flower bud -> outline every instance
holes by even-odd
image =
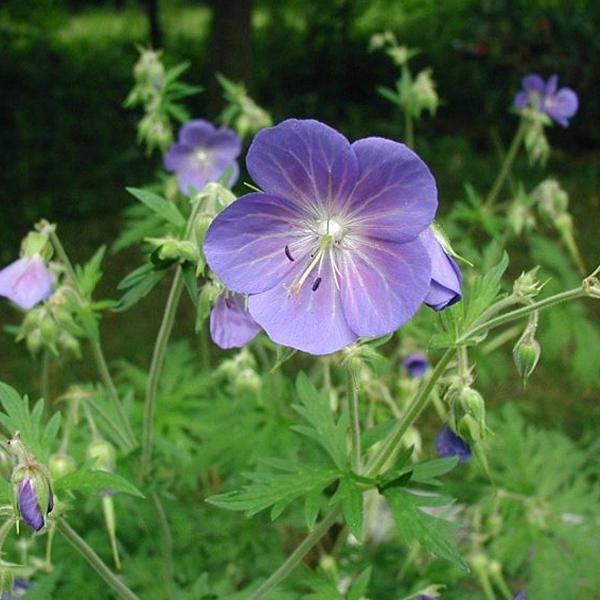
[[[54,501],[49,479],[45,472],[38,465],[32,464],[17,467],[12,477],[17,510],[20,516],[29,528],[39,532],[46,524],[46,517],[53,509]]]
[[[75,471],[76,469],[76,464],[74,458],[67,453],[59,451],[51,456],[48,464],[51,475],[53,479],[58,479],[67,475]]]
[[[41,333],[39,330],[35,330],[26,335],[26,344],[28,349],[30,353],[35,355],[39,352],[43,345],[43,341]]]
[[[537,205],[538,211],[541,217],[549,224],[553,224],[557,216],[567,211],[569,202],[569,198],[567,193],[555,179],[546,179],[539,184],[533,191],[531,195]]]
[[[415,108],[419,113],[423,110],[427,110],[431,115],[435,114],[439,104],[439,98],[435,88],[435,84],[431,75],[432,70],[429,68],[421,71],[417,76],[413,84],[412,89],[415,104]]]
[[[32,230],[21,242],[21,247],[22,255],[29,258],[39,254],[44,260],[44,262],[48,262],[52,256],[53,252],[53,248],[46,234]]]
[[[252,393],[259,393],[262,387],[262,379],[254,369],[246,368],[237,374],[234,383],[235,390],[239,393],[249,392]]]
[[[482,429],[485,430],[485,403],[480,393],[477,390],[467,387],[462,389],[459,395],[459,402],[466,413],[472,415]]]
[[[526,384],[526,381],[532,373],[537,365],[541,354],[541,346],[534,337],[533,332],[528,328],[514,346],[513,353],[513,358],[517,369],[524,385]]]
[[[540,267],[536,267],[527,272],[523,272],[515,281],[513,287],[513,294],[517,297],[523,299],[532,299],[539,294],[544,284],[540,283],[537,278],[537,272]]]
[[[113,446],[107,441],[103,439],[97,439],[88,446],[86,453],[88,459],[94,460],[94,468],[97,469],[111,472],[114,471],[116,462],[116,452]]]

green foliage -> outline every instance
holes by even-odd
[[[43,399],[38,400],[33,409],[29,409],[29,401],[26,396],[22,397],[11,387],[0,381],[0,402],[5,412],[0,414],[0,421],[11,436],[18,432],[25,445],[38,460],[45,461],[49,455],[55,442],[60,427],[61,417],[60,412],[56,412],[46,424],[43,423],[44,405]]]
[[[53,482],[53,488],[55,492],[59,492],[63,490],[76,491],[91,493],[106,490],[121,492],[144,498],[144,496],[134,485],[118,474],[102,470],[79,470],[58,479]]]
[[[126,190],[146,206],[154,213],[169,223],[179,228],[183,227],[186,222],[184,217],[173,203],[168,201],[154,193],[148,190],[133,188],[130,187]]]

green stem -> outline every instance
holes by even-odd
[[[526,130],[524,119],[521,119],[519,126],[517,130],[503,162],[499,173],[483,205],[488,208],[493,205],[502,189],[510,171],[524,138]]]
[[[68,524],[61,516],[57,521],[57,528],[70,544],[80,553],[102,578],[115,592],[119,597],[125,600],[139,600],[139,597],[128,588],[107,566],[95,552]]]
[[[351,365],[347,367],[347,392],[350,417],[351,449],[351,465],[354,472],[360,473],[361,469],[361,453],[360,424],[358,387],[354,371]]]
[[[171,600],[175,599],[176,593],[174,582],[174,575],[175,571],[173,557],[173,539],[165,511],[159,496],[157,492],[152,492],[151,497],[157,513],[162,541],[161,548],[162,547],[165,576],[166,581],[165,585],[167,592],[167,597]]]
[[[154,347],[148,379],[146,387],[144,406],[142,446],[142,460],[141,473],[142,477],[148,475],[150,469],[153,440],[153,432],[157,393],[168,343],[174,324],[176,312],[183,289],[184,284],[182,266],[177,264],[176,270],[167,301],[158,335]],[[200,207],[200,200],[196,199],[190,214],[183,239],[189,239]]]
[[[118,416],[122,430],[125,434],[127,446],[130,450],[136,447],[136,441],[127,415],[121,402],[111,376],[99,341],[90,339],[90,344],[95,363],[101,378],[108,392],[111,401]],[[49,235],[53,246],[66,271],[68,277],[71,281],[73,285],[77,295],[82,303],[88,303],[81,291],[75,271],[70,260],[55,231],[50,230]]]
[[[405,133],[405,141],[406,145],[410,148],[414,148],[414,127],[413,120],[407,109],[404,109]]]
[[[334,524],[340,512],[340,507],[335,507],[329,511],[325,517],[318,523],[312,531],[287,559],[260,587],[248,597],[248,600],[258,600],[262,598],[295,570],[302,560],[308,553],[328,531],[330,527]]]
[[[41,396],[44,400],[47,406],[51,400],[50,396],[49,383],[50,355],[49,350],[45,349],[42,356],[41,385]]]
[[[16,524],[16,520],[12,515],[4,522],[0,528],[0,554],[7,538],[12,528]]]
[[[475,326],[464,334],[457,342],[458,345],[465,343],[468,339],[526,316],[533,312],[548,308],[560,303],[588,296],[583,287],[579,287],[556,294],[518,309],[513,310]]]
[[[404,412],[401,418],[371,460],[367,467],[366,477],[373,477],[379,474],[380,470],[385,466],[389,459],[395,455],[400,447],[402,438],[405,433],[418,417],[429,401],[431,393],[440,377],[441,377],[454,354],[454,349],[448,349],[439,361],[429,377],[424,380],[415,397]]]

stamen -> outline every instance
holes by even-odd
[[[318,288],[322,280],[322,278],[321,277],[317,277],[312,286],[312,290],[313,292],[317,291]]]
[[[289,248],[286,244],[285,249],[285,254],[288,259],[293,262],[295,260],[292,256],[290,252]]]

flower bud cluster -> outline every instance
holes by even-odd
[[[532,109],[526,109],[522,112],[525,118],[524,125],[526,128],[524,140],[524,144],[528,155],[530,164],[536,164],[545,165],[548,159],[550,152],[550,146],[545,133],[544,127],[552,123],[545,114]]]
[[[231,384],[232,388],[235,393],[259,393],[262,388],[262,380],[256,369],[256,362],[252,354],[246,348],[242,348],[235,356],[230,359],[224,360],[218,368],[215,374],[225,379]]]
[[[217,77],[223,89],[225,99],[228,105],[220,116],[220,121],[226,126],[232,126],[241,138],[251,137],[263,128],[272,126],[272,119],[269,113],[258,105],[247,93],[245,86],[240,83],[233,82],[222,75],[218,75]]]
[[[55,355],[66,353],[79,359],[81,355],[80,343],[77,338],[84,334],[77,324],[71,311],[69,295],[73,295],[73,290],[66,286],[62,286],[54,292],[50,298],[42,305],[32,308],[26,315],[20,326],[16,337],[17,341],[24,340],[30,352],[34,355],[43,348],[47,348]]]

